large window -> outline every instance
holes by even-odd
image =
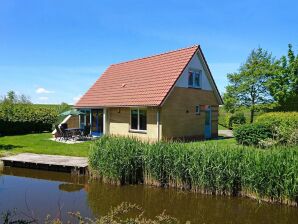
[[[131,130],[142,131],[146,131],[147,129],[147,111],[145,109],[141,109],[137,108],[138,109],[131,109]]]
[[[188,86],[191,87],[197,88],[201,88],[201,73],[203,72],[199,71],[195,71],[197,72],[191,71],[189,73],[188,82]]]

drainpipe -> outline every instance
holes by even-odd
[[[158,108],[157,111],[157,140],[160,141],[160,112]]]
[[[103,110],[103,134],[106,135],[106,119],[107,113],[106,115],[107,111],[105,107]]]

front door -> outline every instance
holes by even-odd
[[[91,112],[92,115],[91,120],[92,123],[91,128],[91,132],[92,136],[101,136],[103,133],[103,109],[92,109]]]
[[[211,120],[211,110],[210,106],[206,106],[205,111],[205,127],[204,134],[206,139],[210,139],[211,137],[212,130],[211,127],[212,127]]]

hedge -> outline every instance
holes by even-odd
[[[52,129],[52,125],[57,121],[58,117],[58,113],[57,108],[53,107],[49,107],[39,106],[31,104],[0,104],[0,135],[9,135],[30,133],[34,132],[38,132],[51,131]]]
[[[190,143],[192,144],[159,142],[154,144],[142,143],[135,139],[123,138],[107,136],[100,139],[93,144],[89,157],[89,161],[92,173],[96,173],[105,180],[122,184],[134,184],[143,183],[165,187],[173,187],[191,190],[191,191],[218,194],[251,196],[262,199],[284,203],[298,204],[298,147],[286,150],[283,148],[277,148],[270,150],[261,150],[254,148],[244,147],[238,146],[234,147],[208,144],[202,144]]]
[[[254,124],[247,124],[236,127],[233,132],[235,138],[238,143],[245,145],[253,145],[257,146],[259,145],[261,141],[263,141],[267,139],[272,139],[274,135],[272,130],[269,125],[256,123],[252,123]]]

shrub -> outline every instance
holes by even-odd
[[[242,195],[263,198],[274,201],[295,203],[298,204],[298,147],[286,150],[282,147],[266,150],[260,150],[255,148],[238,146],[231,147],[214,144],[203,144],[191,143],[187,144],[174,142],[173,143],[161,142],[153,144],[139,142],[139,140],[120,137],[104,137],[95,142],[89,157],[90,166],[99,173],[101,177],[110,181],[123,184],[144,182],[148,184],[165,187],[169,186],[214,194]]]
[[[262,141],[268,139],[273,138],[273,133],[269,126],[264,124],[255,123],[253,124],[246,124],[238,127],[234,129],[233,133],[237,142],[244,145],[259,145],[260,141]]]
[[[236,113],[226,117],[227,121],[226,119],[226,126],[230,129],[236,128],[238,126],[246,123],[246,119],[244,115],[244,113],[240,112],[236,112]]]
[[[29,104],[16,104],[4,103],[0,105],[0,134],[5,135],[22,134],[35,132],[52,131],[52,124],[56,121],[58,117],[58,113],[56,108],[46,107]]]
[[[276,138],[280,143],[287,144],[295,145],[298,144],[298,112],[273,112],[271,113],[263,114],[257,118],[257,123],[260,123],[268,126],[272,129],[271,130],[275,131]]]

